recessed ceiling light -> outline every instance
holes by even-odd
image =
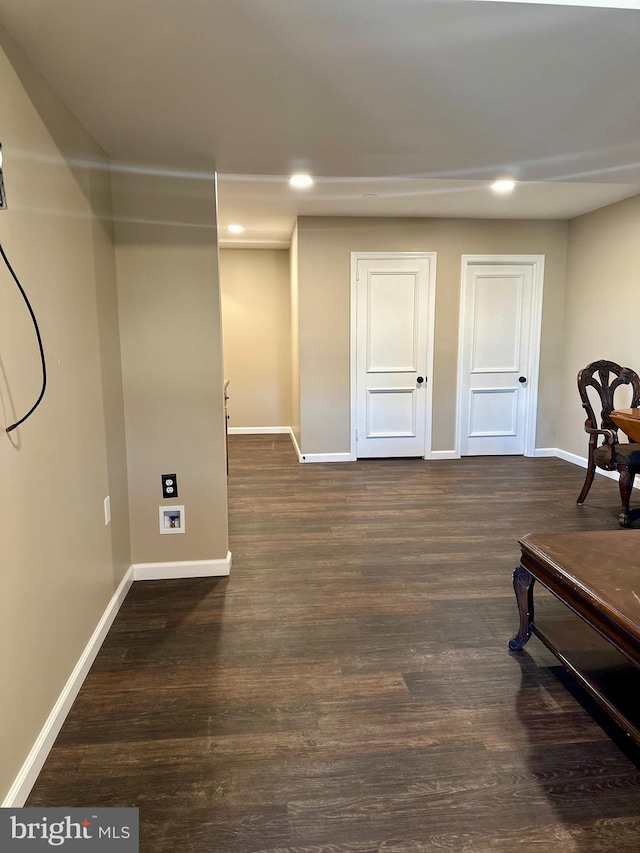
[[[242,225],[238,224],[230,224],[228,227],[228,231],[233,234],[239,234],[244,233],[245,229]]]
[[[290,177],[289,183],[293,187],[299,189],[310,188],[313,184],[313,180],[310,175],[304,174],[296,174]]]
[[[516,181],[509,179],[500,179],[493,183],[491,187],[495,192],[500,193],[508,193],[514,189]]]

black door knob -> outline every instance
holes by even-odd
[[[527,382],[527,378],[523,376],[520,376],[518,380],[520,383],[524,383]]]
[[[418,376],[417,378],[417,382],[418,384],[422,384],[424,382],[424,378],[422,376]]]

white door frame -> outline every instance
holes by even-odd
[[[381,260],[412,259],[417,258],[430,260],[428,309],[429,315],[428,319],[427,378],[425,391],[426,395],[426,413],[424,459],[431,459],[432,427],[433,376],[435,325],[436,268],[437,252],[351,252],[350,274],[350,456],[353,461],[357,460],[356,439],[357,411],[356,364],[357,322],[357,265],[359,260]]]
[[[545,255],[523,255],[501,254],[499,255],[462,255],[460,295],[459,336],[457,383],[456,434],[455,458],[460,458],[460,452],[462,436],[462,420],[461,415],[463,403],[462,389],[463,385],[463,354],[464,346],[463,333],[466,304],[466,276],[469,265],[524,264],[531,265],[533,283],[531,333],[529,344],[530,366],[528,381],[530,392],[530,403],[524,426],[524,456],[535,457],[536,428],[538,401],[539,368],[541,341],[541,332]]]

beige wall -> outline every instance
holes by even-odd
[[[213,178],[182,178],[177,170],[116,171],[112,178],[115,217],[116,251],[128,463],[132,563],[222,559],[228,551],[220,300],[218,264],[215,184]],[[176,535],[159,535],[158,507],[175,502],[162,500],[160,477],[164,473],[177,473],[179,493],[176,503],[185,505],[186,533]]]
[[[456,392],[461,254],[542,254],[546,255],[540,374],[537,447],[555,447],[557,414],[561,399],[561,375],[564,292],[568,225],[562,221],[531,221],[326,218],[302,217],[298,219],[301,448],[304,453],[348,452],[350,448],[350,251],[433,251],[437,253],[435,357],[433,383],[433,450],[452,450],[455,443]]]
[[[290,389],[290,313],[289,252],[272,249],[225,249],[220,251],[220,268],[225,376],[229,381],[229,427],[250,427],[289,426],[291,420]]]
[[[298,225],[296,221],[292,235],[290,250],[290,315],[291,319],[290,334],[290,396],[291,418],[290,425],[299,447],[301,442],[300,415],[300,354],[299,331],[299,276]]]
[[[583,430],[584,416],[577,391],[576,380],[578,370],[595,360],[608,359],[640,372],[640,334],[637,326],[640,313],[640,195],[574,219],[569,223],[569,244],[564,341],[563,388],[558,446],[564,450],[585,457],[587,452],[587,437]],[[622,396],[618,404],[629,404]]]
[[[129,559],[117,313],[112,240],[109,225],[100,219],[109,212],[107,161],[102,152],[4,32],[0,31],[1,120],[5,179],[9,209],[0,213],[3,246],[29,295],[40,324],[48,365],[48,388],[41,406],[25,424],[9,435],[0,433],[2,539],[0,550],[0,801],[9,789],[102,614]],[[4,426],[24,414],[34,401],[41,385],[37,345],[27,310],[3,265],[0,271],[0,399]],[[104,525],[103,500],[111,494],[113,525]],[[106,368],[101,363],[101,356],[110,360]]]

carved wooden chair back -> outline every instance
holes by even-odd
[[[616,389],[622,385],[632,385],[632,399],[629,405],[633,408],[640,406],[640,378],[636,372],[631,369],[607,360],[599,360],[590,364],[578,373],[578,387],[583,407],[587,413],[586,428],[594,430],[599,429],[613,430],[617,437],[618,427],[610,418],[611,412],[615,409],[614,396]],[[601,421],[600,426],[587,392],[588,387],[594,388],[600,397],[601,409]]]

